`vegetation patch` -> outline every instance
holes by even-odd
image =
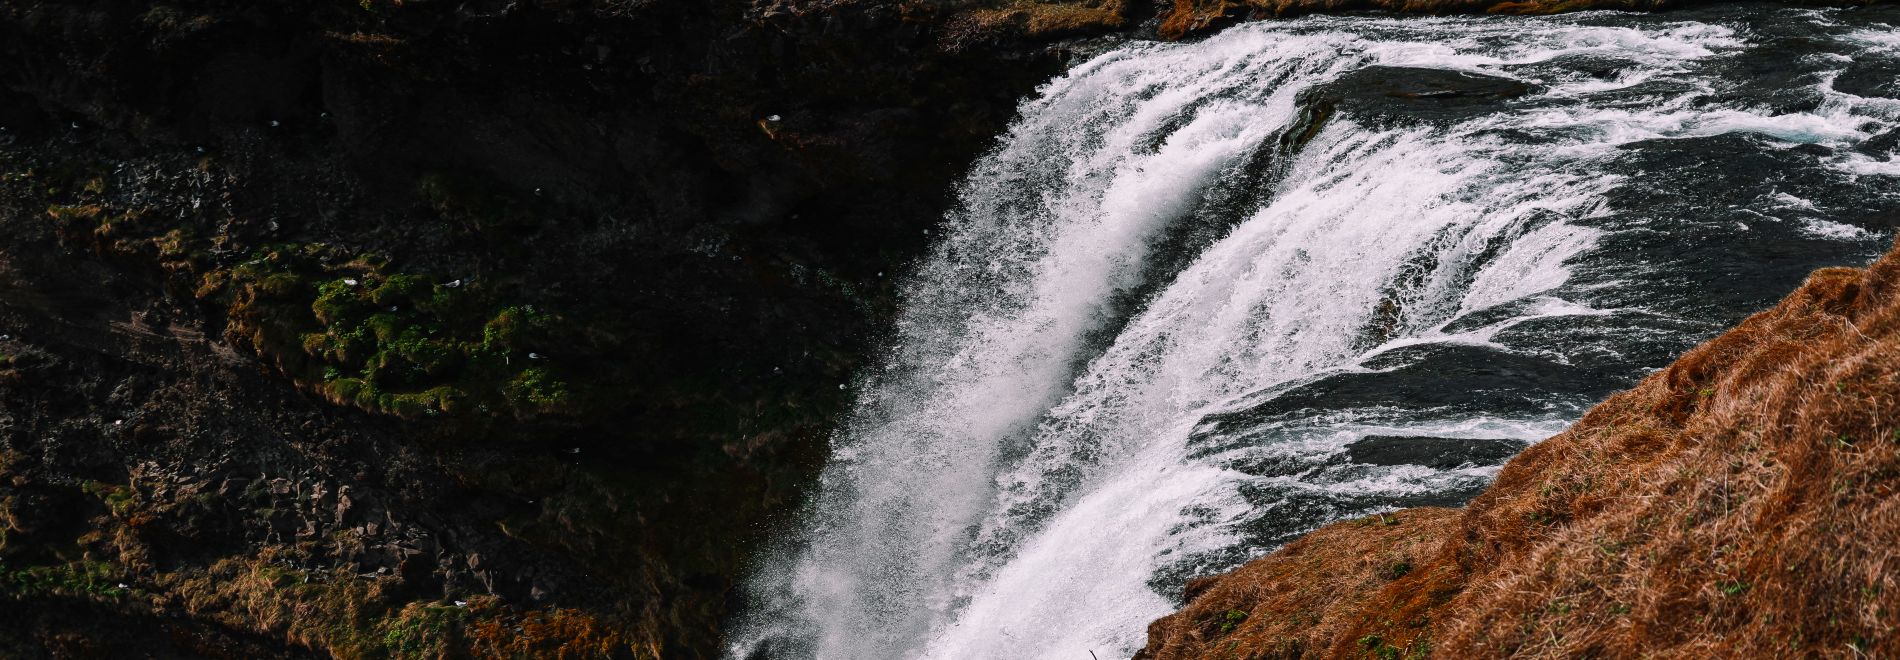
[[[1222,633],[1231,632],[1247,619],[1248,615],[1247,611],[1236,609],[1231,609],[1222,615],[1222,620],[1220,628]]]
[[[394,578],[362,578],[347,569],[312,571],[282,563],[269,550],[258,558],[227,558],[207,568],[160,576],[161,583],[181,598],[189,612],[241,629],[272,635],[344,658],[444,658],[467,657],[507,658],[552,657],[586,660],[641,657],[628,639],[587,613],[569,609],[516,609],[491,596],[475,596],[463,601],[405,602]]]
[[[127,592],[118,568],[110,563],[88,560],[83,560],[61,564],[15,567],[0,562],[0,596],[17,599],[43,598],[54,596],[74,596],[115,599],[124,597]]]
[[[230,235],[206,237],[171,214],[130,204],[112,189],[110,172],[78,163],[60,163],[8,173],[5,180],[44,197],[46,219],[63,242],[144,269],[156,265],[182,291],[217,307],[227,319],[226,336],[335,403],[407,418],[441,415],[526,417],[575,412],[578,389],[546,348],[557,344],[560,316],[475,282],[442,278],[395,268],[382,255],[357,254],[323,243],[280,243],[239,249]],[[466,177],[432,173],[422,178],[418,193],[424,204],[450,228],[499,240],[530,225],[534,212]]]
[[[392,271],[376,256],[350,256],[325,245],[271,245],[234,267],[205,273],[196,295],[226,308],[230,324],[226,334],[245,343],[297,380],[312,385],[336,403],[409,418],[441,414],[530,416],[571,410],[576,403],[573,388],[543,351],[553,343],[559,317],[530,305],[507,304],[475,282],[441,282],[430,276]]]

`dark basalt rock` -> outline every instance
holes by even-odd
[[[1517,439],[1452,438],[1421,436],[1374,436],[1365,437],[1346,446],[1345,459],[1354,463],[1383,466],[1406,465],[1419,465],[1441,469],[1451,469],[1466,465],[1494,465],[1502,463],[1526,447],[1527,443]]]
[[[1452,123],[1494,109],[1497,104],[1529,95],[1537,91],[1538,86],[1513,79],[1461,71],[1414,67],[1370,66],[1343,75],[1331,82],[1302,93],[1301,103],[1311,108],[1340,113],[1357,120],[1378,124],[1402,122]]]
[[[1562,364],[1540,357],[1509,352],[1486,346],[1457,344],[1426,344],[1393,349],[1360,366],[1370,370],[1337,373],[1294,387],[1249,408],[1209,415],[1203,419],[1200,435],[1244,433],[1245,429],[1296,413],[1376,407],[1412,410],[1441,409],[1449,412],[1515,414],[1550,412],[1548,401],[1590,401],[1607,395],[1614,387],[1610,378],[1585,368]]]
[[[1857,96],[1872,98],[1900,98],[1900,62],[1881,59],[1869,59],[1853,63],[1832,82],[1832,88],[1836,91]]]

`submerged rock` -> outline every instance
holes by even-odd
[[[1383,466],[1402,465],[1419,465],[1441,469],[1451,469],[1466,465],[1494,465],[1503,462],[1523,449],[1527,443],[1513,439],[1426,437],[1422,436],[1375,436],[1365,437],[1346,446],[1346,459],[1354,463]]]
[[[1336,103],[1344,107],[1379,113],[1399,113],[1429,111],[1483,105],[1524,96],[1537,91],[1537,85],[1513,79],[1459,70],[1380,65],[1365,67],[1342,75],[1333,81],[1311,92],[1311,99]]]
[[[1249,408],[1207,415],[1198,431],[1199,435],[1244,433],[1247,428],[1309,412],[1375,407],[1413,410],[1434,409],[1469,413],[1520,414],[1547,412],[1552,401],[1597,399],[1607,394],[1614,381],[1589,369],[1559,363],[1537,356],[1510,352],[1488,346],[1461,344],[1423,344],[1393,349],[1361,365],[1365,370],[1337,372],[1287,390]]]
[[[1449,124],[1494,111],[1497,104],[1529,95],[1539,90],[1536,85],[1509,78],[1455,70],[1378,65],[1366,67],[1346,73],[1331,81],[1302,93],[1298,100],[1303,109],[1299,126],[1292,132],[1295,148],[1315,134],[1322,125],[1337,114],[1374,126],[1418,122]]]

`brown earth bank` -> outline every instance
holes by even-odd
[[[1569,430],[1532,447],[1506,465],[1494,485],[1463,509],[1408,509],[1324,527],[1235,571],[1189,584],[1185,609],[1153,623],[1141,658],[1468,657],[1895,657],[1900,651],[1900,371],[1900,248],[1866,269],[1833,268],[1817,271],[1793,294],[1595,408]]]

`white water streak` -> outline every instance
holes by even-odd
[[[1251,514],[1236,489],[1251,477],[1224,467],[1224,457],[1280,452],[1326,455],[1367,432],[1410,432],[1452,437],[1542,437],[1561,427],[1562,419],[1418,419],[1406,424],[1350,419],[1269,445],[1198,457],[1189,442],[1202,415],[1399,346],[1434,341],[1478,341],[1527,318],[1604,313],[1547,295],[1567,280],[1566,262],[1593,247],[1598,232],[1572,222],[1589,215],[1618,180],[1600,172],[1622,143],[1746,131],[1791,142],[1838,143],[1866,138],[1865,116],[1886,107],[1837,98],[1813,112],[1776,115],[1690,103],[1708,88],[1684,83],[1636,108],[1550,102],[1516,113],[1479,114],[1451,126],[1403,122],[1377,129],[1337,116],[1269,181],[1237,180],[1241,165],[1295,124],[1299,92],[1371,63],[1510,74],[1503,69],[1566,57],[1605,56],[1636,63],[1611,79],[1560,76],[1537,82],[1544,99],[1578,99],[1680,76],[1691,62],[1744,48],[1744,40],[1727,27],[1690,23],[1608,28],[1564,19],[1313,19],[1238,28],[1193,45],[1130,45],[1077,67],[1023,107],[1023,119],[967,181],[943,242],[909,282],[893,346],[836,443],[803,549],[778,560],[753,585],[765,602],[734,650],[836,658],[1068,658],[1124,656],[1140,646],[1148,621],[1173,609],[1147,582],[1168,560],[1235,546],[1234,524]],[[1270,204],[1250,210],[1167,281],[1146,283],[1154,243],[1228,186],[1271,186]],[[1368,492],[1414,492],[1491,474],[1487,468],[1444,471],[1407,467],[1324,487]],[[1117,322],[1110,300],[1146,285],[1160,286],[1105,345],[1090,339]],[[1457,335],[1442,328],[1457,317],[1526,300],[1524,312]],[[1511,131],[1549,136],[1529,150],[1498,137]],[[1845,165],[1884,168],[1863,158]]]

